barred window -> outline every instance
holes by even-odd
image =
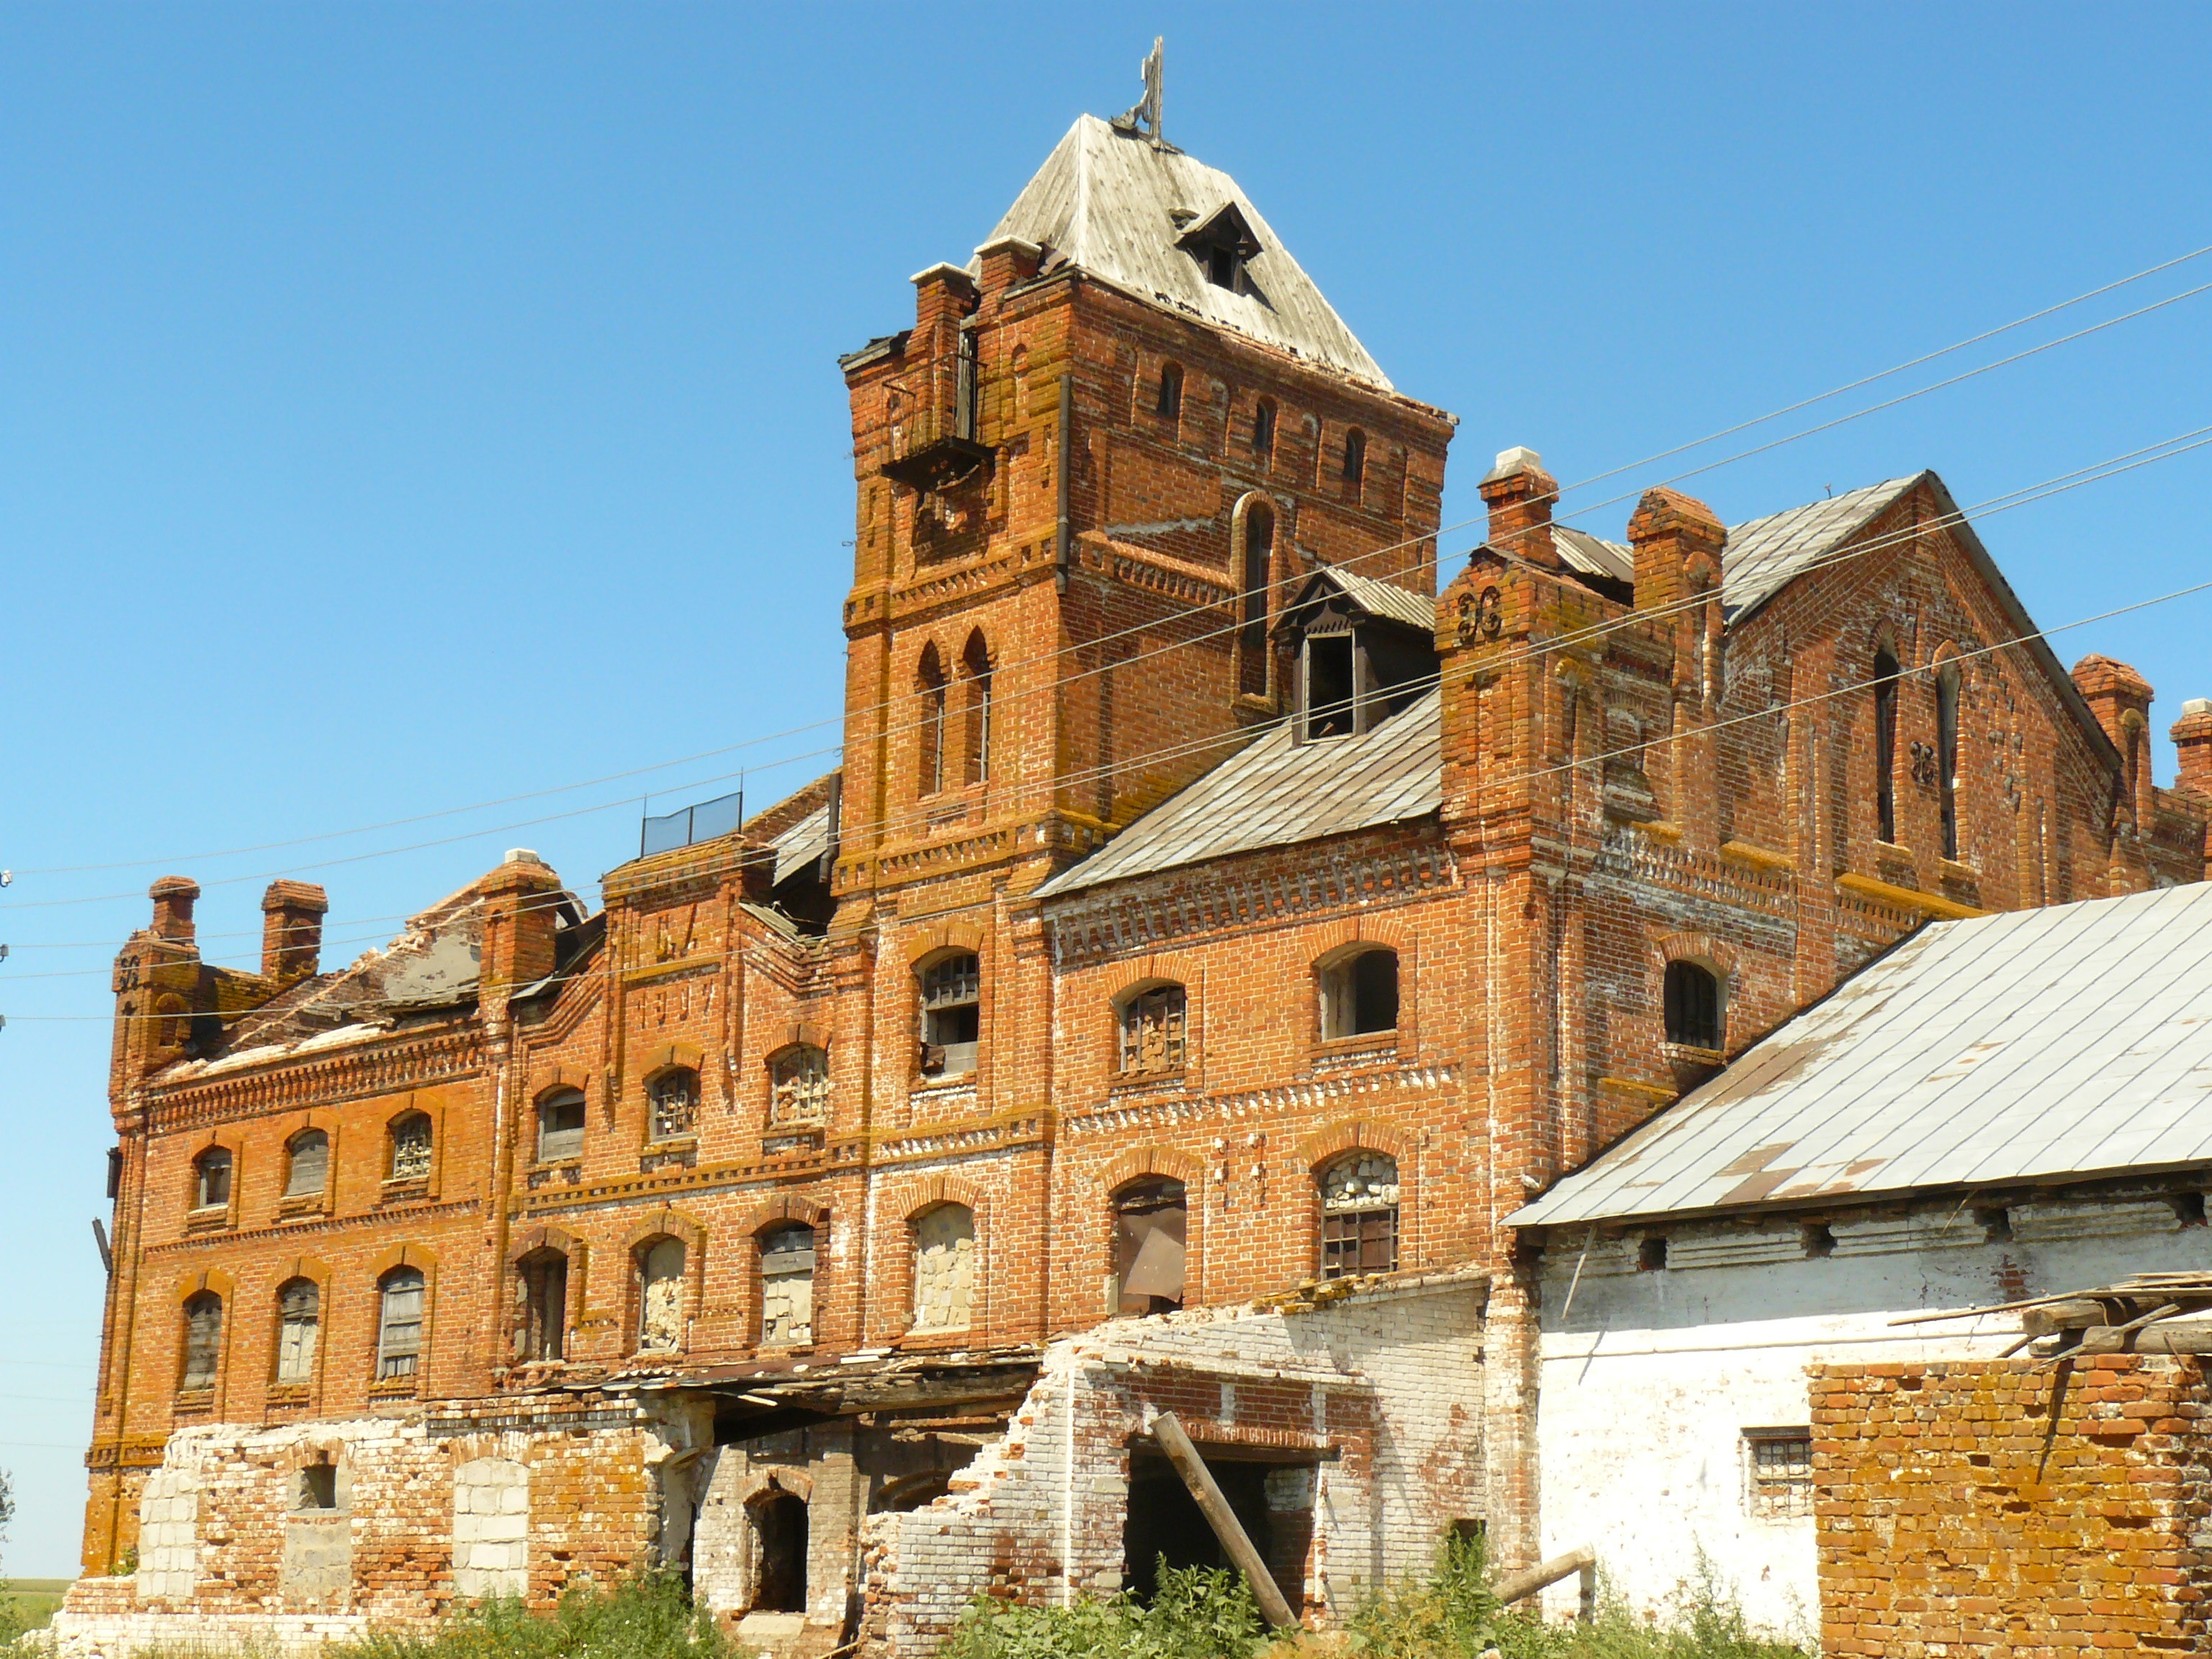
[[[1811,1431],[1808,1426],[1747,1428],[1742,1432],[1747,1511],[1754,1518],[1793,1519],[1812,1516],[1813,1468]]]
[[[219,1368],[223,1309],[221,1298],[216,1292],[202,1291],[185,1302],[185,1347],[180,1386],[187,1389],[212,1388]]]
[[[317,1195],[324,1191],[327,1183],[330,1148],[328,1136],[323,1130],[309,1129],[295,1137],[289,1145],[285,1197]]]
[[[312,1379],[319,1334],[319,1289],[312,1280],[293,1279],[282,1287],[279,1293],[280,1322],[276,1380],[283,1384],[305,1383]]]
[[[417,1112],[404,1115],[392,1124],[389,1178],[395,1181],[425,1179],[429,1174],[432,1162],[433,1134],[431,1120],[427,1114]]]
[[[380,1282],[380,1316],[377,1375],[382,1380],[415,1376],[422,1352],[425,1284],[424,1275],[417,1269],[401,1267],[386,1273]]]
[[[775,1122],[817,1121],[826,1115],[830,1089],[830,1076],[825,1050],[806,1044],[796,1044],[770,1058],[771,1118]]]
[[[1399,1175],[1395,1158],[1376,1152],[1356,1152],[1342,1157],[1322,1170],[1320,1183],[1322,1213],[1321,1276],[1327,1279],[1367,1273],[1395,1272],[1398,1263]]]
[[[700,1082],[696,1073],[687,1067],[674,1067],[657,1076],[648,1087],[651,1139],[657,1141],[686,1137],[695,1133]]]
[[[1717,975],[1699,963],[1679,959],[1667,963],[1663,985],[1665,1026],[1668,1042],[1711,1051],[1720,1050],[1723,1039],[1721,985]]]
[[[538,1104],[538,1132],[537,1162],[548,1163],[572,1160],[581,1157],[586,1124],[586,1099],[580,1090],[561,1087],[542,1097]]]
[[[1177,1070],[1185,1066],[1187,994],[1184,986],[1171,983],[1131,995],[1122,1004],[1121,1012],[1120,1067],[1126,1073],[1139,1073]]]

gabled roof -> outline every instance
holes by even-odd
[[[1096,116],[1079,117],[982,245],[1012,237],[1045,248],[1048,270],[1066,263],[1144,300],[1243,334],[1389,392],[1392,385],[1230,176],[1171,148],[1157,148],[1143,137],[1121,135]],[[1180,244],[1193,226],[1210,226],[1232,207],[1260,247],[1245,264],[1253,292],[1232,291],[1208,282],[1201,260]]]
[[[2212,884],[1929,925],[1747,1051],[1724,1071],[1510,1218],[1510,1226],[1560,1225],[1832,1200],[1839,1197],[2075,1178],[2212,1162]]]
[[[1808,566],[1832,551],[1883,512],[1928,473],[1911,477],[1896,478],[1753,520],[1729,530],[1723,558],[1723,600],[1730,619],[1758,607]]]
[[[1427,815],[1441,805],[1440,697],[1433,688],[1408,707],[1363,735],[1297,744],[1291,722],[1282,723],[1132,825],[1097,854],[1042,884],[1038,893],[1050,896],[1244,851],[1299,842]]]
[[[1388,581],[1365,576],[1338,567],[1324,565],[1308,578],[1297,594],[1284,609],[1285,618],[1313,599],[1318,588],[1333,586],[1359,610],[1376,617],[1401,623],[1430,635],[1436,628],[1435,601],[1429,597]]]

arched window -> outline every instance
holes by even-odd
[[[1114,1194],[1115,1311],[1123,1315],[1159,1314],[1181,1309],[1184,1299],[1188,1207],[1185,1184],[1168,1177],[1148,1177],[1121,1188]]]
[[[196,1209],[227,1208],[231,1194],[234,1158],[229,1149],[211,1146],[198,1156],[194,1164],[193,1205]]]
[[[944,746],[947,699],[947,679],[933,641],[925,647],[917,673],[919,707],[917,720],[917,793],[926,797],[940,793],[945,785]]]
[[[425,1279],[421,1270],[404,1266],[386,1273],[379,1282],[377,1374],[380,1380],[408,1377],[416,1375],[422,1351]]]
[[[791,1492],[771,1489],[748,1501],[747,1513],[750,1526],[749,1612],[802,1613],[805,1611],[808,1547],[808,1509],[805,1501]]]
[[[557,1361],[565,1358],[569,1258],[557,1249],[545,1246],[522,1257],[517,1269],[518,1306],[514,1342],[515,1359],[523,1363]]]
[[[154,1011],[158,1018],[155,1042],[164,1047],[181,1046],[190,1036],[191,1018],[189,1006],[183,998],[174,994],[165,994],[155,1001]]]
[[[972,785],[988,781],[993,718],[993,669],[988,645],[980,629],[971,633],[963,652],[962,663],[966,685],[966,781]]]
[[[1894,784],[1899,663],[1886,647],[1878,651],[1874,663],[1875,750],[1874,760],[1876,776],[1879,838],[1885,842],[1895,843],[1897,835]]]
[[[1324,1279],[1396,1270],[1400,1192],[1398,1168],[1393,1157],[1362,1150],[1344,1155],[1322,1170],[1319,1182],[1322,1218],[1320,1273]]]
[[[975,953],[963,952],[941,957],[923,969],[921,983],[921,1070],[925,1076],[950,1078],[974,1073],[980,1036],[980,960]]]
[[[687,1066],[675,1066],[658,1073],[648,1085],[649,1135],[653,1141],[680,1139],[695,1134],[700,1090],[698,1073]]]
[[[1274,536],[1274,514],[1266,503],[1254,501],[1244,514],[1242,568],[1241,628],[1239,641],[1238,691],[1249,695],[1265,696],[1268,679],[1268,612],[1271,592],[1272,556]]]
[[[914,1328],[919,1331],[945,1331],[967,1329],[971,1322],[975,1263],[975,1227],[973,1212],[959,1203],[939,1203],[916,1218],[914,1226]]]
[[[296,1279],[286,1282],[278,1291],[279,1326],[275,1381],[281,1384],[301,1384],[312,1380],[319,1334],[319,1288],[312,1279]]]
[[[220,1365],[223,1305],[220,1296],[212,1291],[201,1291],[184,1303],[184,1353],[179,1387],[187,1389],[210,1389],[214,1385]]]
[[[1164,364],[1159,374],[1155,412],[1161,416],[1172,418],[1179,416],[1182,397],[1184,374],[1180,366],[1171,362]]]
[[[1367,441],[1364,433],[1358,428],[1351,428],[1346,434],[1342,454],[1341,477],[1348,493],[1356,494],[1364,479]]]
[[[390,1127],[389,1178],[394,1181],[425,1180],[430,1172],[433,1155],[433,1126],[428,1114],[412,1111],[395,1120]]]
[[[284,1196],[299,1197],[321,1194],[327,1187],[329,1167],[329,1137],[325,1131],[311,1128],[296,1134],[287,1146],[288,1163]]]
[[[1183,985],[1167,984],[1139,990],[1125,996],[1120,1006],[1120,1066],[1123,1073],[1139,1073],[1181,1070],[1185,1066],[1187,994]]]
[[[1717,1052],[1723,1048],[1723,1031],[1720,978],[1706,966],[1686,959],[1668,963],[1664,983],[1664,1011],[1667,1041],[1676,1045]]]
[[[581,1090],[562,1086],[541,1096],[537,1105],[538,1124],[537,1161],[542,1164],[576,1159],[581,1157],[586,1126],[586,1099]]]
[[[680,1239],[664,1237],[640,1247],[635,1255],[638,1287],[638,1327],[635,1343],[640,1352],[674,1352],[684,1346],[683,1282],[685,1267],[685,1247]]]
[[[765,1346],[801,1346],[813,1342],[816,1231],[805,1224],[782,1224],[763,1235],[760,1241],[761,1344]]]
[[[1379,946],[1338,960],[1321,974],[1321,1022],[1324,1040],[1391,1032],[1397,1028],[1399,1011],[1398,959],[1395,951]]]
[[[1263,398],[1257,401],[1254,416],[1251,436],[1251,449],[1254,455],[1264,463],[1271,459],[1275,439],[1277,410],[1273,399]]]
[[[830,1089],[830,1076],[826,1053],[819,1048],[803,1043],[791,1045],[769,1059],[771,1089],[771,1120],[777,1122],[818,1122],[826,1114]]]
[[[1937,709],[1937,765],[1943,856],[1954,860],[1960,854],[1956,798],[1960,672],[1955,663],[1948,663],[1937,671],[1936,682]],[[2133,748],[2130,744],[2130,776],[2132,781]]]

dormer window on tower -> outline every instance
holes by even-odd
[[[1433,601],[1425,596],[1382,581],[1327,568],[1309,578],[1276,629],[1295,661],[1293,684],[1297,742],[1365,734],[1404,709],[1438,683],[1433,639]]]
[[[1197,259],[1209,283],[1236,293],[1253,292],[1247,264],[1262,251],[1262,246],[1235,201],[1224,203],[1211,215],[1198,218],[1179,236],[1178,244]]]

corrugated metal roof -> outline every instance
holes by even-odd
[[[1622,1219],[1936,1187],[1973,1187],[2212,1161],[2212,885],[2203,884],[1929,926],[1749,1049],[1723,1073],[1508,1220],[1518,1227]]]
[[[770,842],[775,852],[775,884],[779,884],[807,864],[818,859],[829,848],[830,810],[826,803],[783,831]]]
[[[1607,542],[1590,533],[1563,523],[1553,524],[1554,545],[1571,567],[1591,574],[1632,583],[1634,576],[1633,550],[1627,545]]]
[[[1229,175],[1171,149],[1157,149],[1145,138],[1118,134],[1103,120],[1087,115],[1079,118],[982,246],[1010,236],[1026,240],[1132,294],[1291,351],[1385,390],[1393,390],[1388,379]],[[1255,293],[1234,292],[1209,283],[1199,260],[1176,244],[1188,224],[1201,224],[1233,201],[1263,246],[1245,266]],[[1182,225],[1170,213],[1180,208],[1194,216]]]
[[[1362,575],[1334,566],[1324,566],[1318,574],[1336,584],[1351,601],[1372,616],[1399,622],[1431,634],[1436,627],[1435,599],[1390,582]]]
[[[1890,480],[1736,526],[1729,530],[1723,558],[1723,600],[1730,617],[1763,604],[1809,564],[1857,532],[1913,486],[1923,475]]]
[[[1440,697],[1433,688],[1406,709],[1362,736],[1295,744],[1291,723],[1285,722],[1141,818],[1098,853],[1044,884],[1038,892],[1053,896],[1240,852],[1307,841],[1423,816],[1437,810],[1441,801]]]

